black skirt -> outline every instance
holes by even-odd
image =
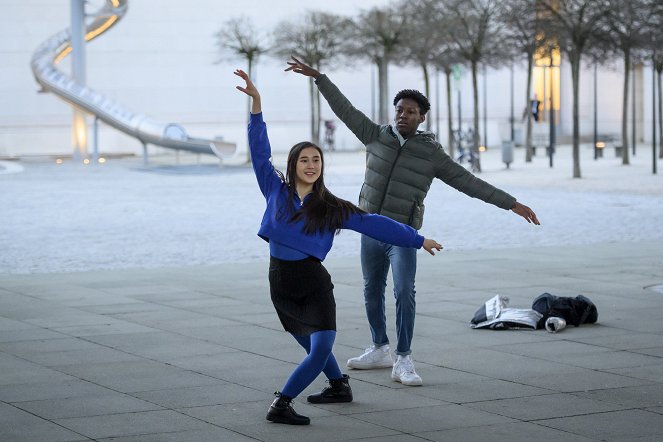
[[[286,331],[297,336],[307,336],[314,332],[324,330],[336,330],[336,306],[333,294],[333,286],[330,275],[320,261],[312,257],[301,260],[293,261],[281,260],[270,256],[269,278],[271,298],[282,325]]]

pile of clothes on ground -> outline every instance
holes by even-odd
[[[514,329],[545,329],[550,332],[557,332],[565,328],[568,323],[577,327],[582,324],[592,324],[598,321],[598,312],[594,303],[588,298],[582,295],[574,297],[559,297],[546,292],[535,298],[530,309],[508,308],[509,298],[502,295],[497,295],[486,302],[483,306],[479,308],[470,322],[472,328],[483,328],[499,330]]]

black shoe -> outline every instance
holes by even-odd
[[[338,379],[329,380],[329,387],[324,388],[320,393],[308,396],[307,401],[311,403],[334,403],[351,402],[353,399],[352,391],[349,382],[349,376],[344,374],[342,378]]]
[[[273,402],[270,407],[266,417],[267,420],[276,423],[280,423],[292,425],[308,425],[311,420],[307,417],[296,413],[291,404],[292,398],[284,395],[279,392],[274,393],[277,397]]]

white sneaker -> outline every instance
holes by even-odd
[[[413,386],[422,386],[422,378],[416,373],[413,362],[409,355],[405,356],[399,355],[396,362],[393,366],[392,374],[391,376],[393,381],[400,382],[404,385]]]
[[[363,354],[357,357],[349,359],[347,362],[347,367],[355,369],[370,369],[391,367],[393,364],[393,360],[388,345],[384,345],[380,347],[373,345],[365,350]]]

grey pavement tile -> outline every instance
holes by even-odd
[[[53,382],[64,381],[73,379],[72,377],[55,370],[49,369],[33,363],[13,356],[4,352],[0,352],[0,373],[3,373],[0,377],[0,386],[36,383],[49,381]]]
[[[144,357],[158,359],[162,357],[183,357],[204,354],[215,354],[225,349],[215,344],[169,332],[158,331],[90,336],[87,339],[96,343],[132,354]]]
[[[572,338],[568,339],[564,339],[563,331],[555,334],[551,334],[545,333],[551,338],[544,342],[530,343],[523,343],[516,345],[497,345],[492,347],[492,349],[518,355],[532,357],[549,360],[558,360],[564,363],[569,363],[563,358],[567,355],[574,355],[599,354],[603,356],[610,350],[602,346],[592,345],[580,342]]]
[[[333,441],[348,440],[372,437],[378,437],[399,434],[399,432],[360,420],[356,419],[352,416],[340,416],[325,410],[301,403],[298,398],[294,404],[296,412],[311,417],[311,426],[291,427],[268,422],[265,418],[271,398],[262,401],[207,407],[188,408],[180,411],[215,425],[236,431],[247,436],[266,441]]]
[[[92,336],[116,334],[155,332],[155,329],[141,325],[115,319],[111,318],[107,318],[106,322],[100,324],[65,327],[57,327],[52,330],[71,336],[80,337],[88,337]]]
[[[663,367],[663,360],[658,357],[645,355],[627,351],[609,351],[604,354],[603,353],[569,354],[571,355],[562,354],[556,359],[551,356],[549,360],[580,367],[601,370],[608,370],[618,368],[629,368],[636,367],[641,368],[645,366],[654,366]]]
[[[28,324],[22,321],[2,316],[2,312],[0,312],[0,332],[4,333],[10,331],[25,331],[28,329],[39,329],[32,324]],[[0,296],[0,303],[2,299],[1,294]],[[3,291],[0,289],[0,293]]]
[[[415,435],[410,435],[402,433],[387,436],[363,437],[353,439],[347,439],[350,441],[355,441],[370,442],[374,441],[379,442],[420,442],[423,440],[429,440],[422,437],[418,437]]]
[[[434,431],[446,429],[513,422],[513,419],[454,404],[443,405],[395,410],[353,414],[354,418],[358,419],[408,434],[419,432]]]
[[[180,431],[209,429],[209,425],[200,421],[171,410],[164,410],[160,411],[150,411],[74,418],[58,419],[53,421],[66,428],[94,439],[136,435],[143,435],[153,433],[162,433]]]
[[[594,439],[547,427],[533,423],[523,422],[511,422],[500,424],[457,428],[432,432],[415,433],[416,436],[420,436],[426,440],[443,442],[452,441],[486,441],[487,439],[499,441],[524,441],[551,442],[567,441],[572,442],[587,442],[597,440]]]
[[[85,306],[78,307],[80,310],[86,312],[104,315],[117,315],[125,313],[135,313],[158,310],[162,307],[160,305],[135,300],[134,302],[127,302],[107,304],[103,305]]]
[[[274,442],[309,441],[324,442],[358,440],[363,440],[367,438],[376,438],[380,439],[384,437],[402,435],[400,432],[377,425],[348,416],[331,416],[311,417],[311,424],[307,426],[299,426],[295,428],[282,429],[283,425],[266,422],[249,426],[234,426],[230,428],[247,435],[262,440]],[[298,413],[304,413],[298,409]]]
[[[0,343],[11,342],[31,341],[36,340],[61,339],[67,337],[67,336],[61,333],[50,330],[30,325],[31,328],[9,330],[5,330],[0,333]]]
[[[620,375],[629,376],[634,378],[656,382],[660,382],[663,377],[663,360],[658,365],[649,365],[637,367],[619,368],[604,370],[608,372]]]
[[[655,356],[661,358],[663,358],[663,346],[658,346],[660,347],[655,347],[640,349],[630,350],[634,353],[637,353],[646,355]]]
[[[535,374],[544,375],[551,374],[580,372],[581,368],[569,366],[561,363],[529,358],[524,356],[508,354],[490,349],[476,348],[471,351],[447,352],[442,363],[446,367],[494,378],[505,380],[517,381]],[[507,332],[493,332],[497,333],[509,333]]]
[[[265,396],[264,392],[239,385],[219,381],[219,384],[208,385],[200,387],[177,388],[152,391],[146,391],[133,393],[134,396],[171,409],[225,404],[241,402],[263,400]]]
[[[132,299],[148,302],[152,302],[167,305],[173,302],[179,301],[183,303],[182,306],[186,306],[189,303],[195,304],[198,301],[212,300],[213,301],[219,298],[208,293],[200,292],[193,290],[183,290],[179,287],[173,287],[163,291],[160,286],[155,286],[152,284],[144,287],[140,292],[131,295]]]
[[[607,440],[623,438],[628,439],[658,435],[663,435],[663,415],[640,410],[625,410],[604,413],[588,414],[578,416],[541,420],[535,423],[573,433],[602,440]]]
[[[189,442],[217,442],[221,441],[228,442],[245,442],[254,441],[257,439],[241,435],[234,431],[216,427],[212,427],[204,430],[193,430],[162,433],[151,433],[153,434],[98,439],[98,441],[102,442],[180,442],[184,441]]]
[[[36,442],[68,442],[86,440],[86,437],[81,434],[62,427],[56,423],[50,422],[7,404],[0,403],[0,439],[4,442],[21,442],[25,441]]]
[[[595,390],[587,392],[575,393],[576,395],[593,399],[621,405],[627,407],[637,408],[650,407],[663,407],[663,383],[632,387],[616,388],[601,390]]]
[[[57,368],[59,366],[65,366],[74,364],[97,363],[102,363],[136,361],[143,360],[140,357],[123,352],[101,346],[95,348],[80,350],[56,351],[40,353],[31,353],[22,357],[45,367]]]
[[[27,356],[39,353],[50,352],[56,352],[82,350],[90,350],[100,348],[97,344],[89,342],[85,340],[67,336],[62,334],[60,339],[35,340],[29,341],[6,343],[0,344],[0,351],[6,352],[20,356]]]
[[[55,399],[21,402],[17,402],[13,404],[16,407],[49,420],[78,417],[94,416],[158,410],[163,409],[160,406],[120,393],[108,391],[102,394]]]
[[[73,365],[59,366],[58,369],[73,376],[125,393],[172,388],[208,385],[218,383],[217,379],[157,362],[144,360],[145,361],[134,361],[94,364],[88,363]]]
[[[176,308],[161,305],[159,309],[144,311],[123,313],[115,314],[114,317],[120,319],[133,323],[165,330],[169,329],[177,324],[182,325],[188,324],[192,325],[196,325],[205,320],[211,317],[201,313],[191,312]]]
[[[198,407],[194,407],[178,409],[177,411],[217,426],[225,428],[234,429],[248,428],[258,425],[268,425],[283,432],[283,425],[272,424],[265,419],[268,409],[275,396],[266,393],[263,399],[256,401]],[[322,417],[335,415],[334,412],[307,404],[300,398],[293,400],[293,407],[298,413],[309,417],[313,420]],[[238,431],[243,434],[248,434],[244,431]]]
[[[608,439],[612,442],[660,442],[662,434],[657,435],[648,436],[640,437],[616,438],[610,438]]]
[[[62,381],[57,381],[53,380],[31,383],[0,386],[0,400],[8,403],[28,401],[34,401],[54,399],[74,398],[82,396],[105,395],[113,391],[106,388],[87,381],[71,378],[73,379]]]
[[[55,329],[53,328],[63,327],[106,324],[109,320],[106,316],[83,312],[73,308],[63,309],[52,310],[54,309],[44,309],[44,310],[24,319],[25,322],[41,327]]]
[[[524,421],[528,421],[581,415],[620,410],[628,407],[616,404],[568,394],[549,394],[518,398],[502,399],[467,404],[468,407]]]
[[[478,381],[440,384],[436,385],[431,383],[428,378],[424,379],[426,388],[415,390],[415,394],[433,398],[448,402],[459,404],[465,404],[474,402],[513,398],[523,398],[545,394],[549,394],[551,390],[495,379],[489,379],[485,378]]]
[[[310,405],[341,415],[354,415],[358,413],[363,413],[381,411],[387,411],[444,405],[448,402],[435,398],[427,397],[418,393],[428,388],[385,388],[373,383],[351,379],[350,384],[353,391],[353,399],[352,403],[330,404],[320,404]],[[310,394],[318,393],[327,385],[319,381],[312,384],[299,396],[303,400]],[[392,385],[401,387],[399,383],[392,383]]]
[[[570,372],[564,372],[541,374],[532,374],[519,378],[518,382],[524,384],[548,389],[560,392],[577,392],[644,385],[652,383],[649,381],[632,377],[627,374],[623,375],[588,369],[577,369]]]

